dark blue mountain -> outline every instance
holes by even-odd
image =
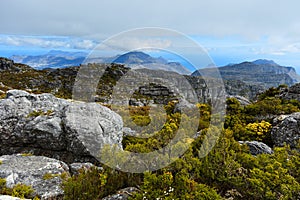
[[[281,66],[273,61],[260,59],[252,62],[244,62],[237,64],[233,64],[220,67],[218,69],[222,78],[225,80],[239,80],[251,84],[262,85],[267,88],[272,87],[276,87],[281,84],[286,84],[290,86],[296,83],[300,82],[300,76],[298,75],[293,67],[289,67]],[[203,75],[211,77],[217,77],[214,70],[209,68],[205,68],[196,71],[191,74],[194,76],[199,76]]]

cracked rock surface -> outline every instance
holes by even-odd
[[[109,109],[96,103],[74,102],[57,98],[50,94],[33,94],[20,90],[9,90],[5,99],[0,100],[0,155],[5,155],[25,152],[29,152],[35,155],[41,155],[61,160],[67,163],[80,162],[88,162],[97,163],[93,153],[97,152],[106,144],[111,146],[115,145],[121,148],[123,123],[121,117]]]

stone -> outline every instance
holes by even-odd
[[[284,144],[290,145],[291,148],[296,148],[298,144],[300,137],[300,112],[296,112],[288,115],[281,115],[273,120],[273,124],[271,132],[272,139],[276,147],[277,146],[284,146]]]
[[[137,136],[137,132],[134,130],[128,127],[123,127],[123,132],[124,136]]]
[[[240,144],[246,144],[249,148],[249,150],[252,155],[265,154],[272,154],[273,152],[273,150],[267,145],[261,142],[255,141],[239,141]]]
[[[129,187],[127,188],[126,188],[119,190],[116,194],[110,195],[106,197],[102,198],[102,200],[127,200],[134,192],[138,192],[138,189],[134,187]]]
[[[236,95],[229,95],[228,98],[233,98],[237,99],[240,103],[241,104],[239,105],[246,106],[251,104],[250,100],[242,96]]]
[[[0,157],[0,159],[2,162],[0,169],[0,177],[6,179],[6,186],[10,188],[19,183],[27,185],[32,187],[35,191],[33,196],[38,195],[42,200],[53,199],[62,199],[63,194],[63,190],[60,186],[62,182],[61,174],[64,174],[69,177],[69,167],[64,162],[49,158],[41,156],[27,156],[18,154],[16,155],[5,155]],[[47,174],[51,177],[46,178]]]
[[[28,199],[21,199],[19,198],[6,195],[0,195],[0,200],[30,200]]]
[[[0,155],[29,152],[35,155],[42,155],[61,160],[68,163],[79,162],[86,162],[97,163],[98,161],[93,153],[98,152],[105,144],[112,145],[116,145],[120,148],[123,148],[121,143],[123,136],[123,123],[121,117],[109,109],[96,103],[75,102],[57,98],[50,94],[33,94],[20,90],[9,90],[6,95],[5,99],[0,100]]]
[[[98,168],[100,170],[104,169],[102,167],[98,167],[91,163],[73,163],[69,165],[70,171],[72,175],[77,175],[79,174],[81,170],[87,171],[91,169],[92,168]]]

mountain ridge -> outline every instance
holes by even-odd
[[[281,84],[286,84],[290,86],[296,83],[300,82],[300,76],[296,72],[296,70],[292,67],[288,67],[282,66],[278,64],[271,60],[260,59],[251,62],[247,61],[241,63],[228,65],[220,67],[218,67],[219,73],[220,71],[221,77],[225,80],[240,80],[250,84],[263,85],[267,88],[272,87],[276,87]],[[208,68],[204,68],[196,71],[192,73],[192,76],[201,76],[216,77],[216,74],[214,74],[214,70]]]

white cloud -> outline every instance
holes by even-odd
[[[136,50],[142,48],[140,47],[146,48],[150,48],[154,47],[158,49],[165,49],[171,46],[172,42],[170,40],[164,39],[151,39],[132,37],[126,37],[118,38],[118,37],[115,39],[113,38],[106,42],[104,43],[106,44],[108,48],[116,50],[122,50],[126,51],[131,50]]]
[[[57,48],[84,49],[90,49],[94,48],[97,44],[97,43],[91,40],[75,38],[61,37],[48,37],[28,36],[6,35],[0,35],[0,44],[8,46],[32,47],[45,48]]]
[[[142,0],[112,0],[108,1],[90,0],[86,1],[56,0],[45,0],[41,1],[37,0],[0,0],[0,7],[3,8],[0,13],[0,26],[2,27],[0,33],[5,34],[44,35],[85,36],[96,34],[101,34],[105,38],[128,29],[142,27],[156,27],[169,28],[177,30],[187,34],[200,35],[211,35],[221,37],[231,35],[239,35],[251,40],[266,36],[274,35],[280,37],[299,38],[300,32],[300,17],[298,9],[300,6],[300,1],[296,0],[280,0],[276,1],[270,0],[229,0],[225,1],[215,0],[206,1],[192,0],[187,0],[183,1],[177,0],[154,0],[150,1]]]

